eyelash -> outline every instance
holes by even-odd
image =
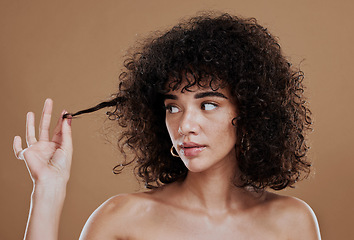
[[[218,104],[210,102],[204,102],[202,103],[200,108],[205,111],[209,111],[213,110],[218,107]],[[172,114],[178,112],[172,112],[173,107],[174,108],[177,108],[178,110],[180,109],[176,106],[171,104],[164,106],[165,110]],[[212,109],[207,110],[206,107],[206,105],[212,105]]]

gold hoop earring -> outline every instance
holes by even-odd
[[[173,144],[170,150],[171,155],[174,157],[179,157],[178,153],[176,153],[178,154],[174,153],[173,149],[174,150]]]

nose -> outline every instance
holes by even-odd
[[[181,135],[198,134],[200,129],[200,127],[197,114],[195,112],[191,111],[185,111],[183,114],[182,118],[181,118],[178,130],[178,133]]]

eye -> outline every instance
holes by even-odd
[[[218,107],[216,104],[212,103],[202,103],[201,108],[203,110],[204,110],[208,111],[213,110]]]
[[[169,105],[165,106],[166,111],[167,111],[172,114],[174,113],[178,113],[180,111],[178,107],[172,105]]]

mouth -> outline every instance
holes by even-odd
[[[182,154],[187,157],[192,157],[196,156],[206,148],[206,145],[201,145],[196,143],[190,142],[186,143],[183,143],[179,145],[181,154]]]

